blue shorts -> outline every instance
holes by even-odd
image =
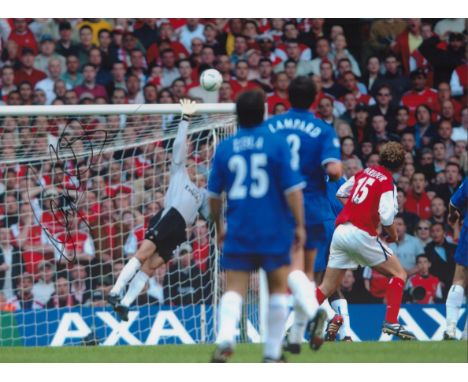
[[[468,227],[464,223],[463,225],[460,233],[460,237],[458,245],[455,254],[455,262],[460,265],[467,267],[468,267]],[[468,217],[465,217],[465,219],[468,218]]]
[[[260,268],[267,272],[273,271],[283,266],[290,265],[291,263],[291,258],[289,254],[285,255],[269,255],[265,254],[261,255],[235,254],[223,254],[220,261],[221,267],[227,270],[244,271],[254,271]]]
[[[325,235],[325,240],[319,244],[319,247],[317,248],[317,252],[314,265],[314,272],[325,272],[327,265],[329,256],[329,252],[334,230],[335,226],[335,220],[327,221],[323,224]]]
[[[326,233],[326,229],[323,223],[316,224],[306,225],[306,232],[307,236],[305,245],[305,249],[309,250],[312,249],[317,249],[327,240]]]

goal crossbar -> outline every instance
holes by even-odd
[[[129,115],[134,114],[172,114],[181,112],[181,106],[178,104],[136,104],[129,105],[123,104],[121,105],[68,105],[46,106],[41,105],[25,106],[0,106],[0,117],[5,116],[38,116],[71,115],[75,116],[88,115],[104,114],[108,115],[125,114]],[[224,113],[233,113],[235,110],[235,103],[226,103],[224,104],[197,104],[197,114]]]

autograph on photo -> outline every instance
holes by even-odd
[[[49,144],[50,165],[51,164],[50,174],[52,181],[52,186],[46,186],[40,181],[41,173],[30,163],[27,170],[27,176],[33,175],[35,184],[39,186],[39,192],[32,193],[28,182],[27,195],[36,221],[40,224],[43,231],[52,245],[60,254],[59,262],[63,259],[70,263],[75,261],[77,248],[73,234],[75,222],[83,222],[90,229],[89,223],[79,210],[80,203],[86,194],[86,180],[82,178],[102,154],[107,142],[107,131],[101,130],[87,131],[80,123],[80,131],[75,126],[71,132],[69,123],[60,134],[56,144]],[[55,226],[62,228],[65,233],[65,239],[60,239],[47,226],[42,223],[33,206],[32,202],[37,194],[47,195],[47,191],[53,188],[55,197],[43,199],[43,207],[51,212]],[[73,188],[64,187],[64,176],[73,179]],[[78,152],[76,147],[78,142],[85,152]],[[101,134],[96,148],[95,136]],[[58,179],[61,184],[61,188],[54,187]],[[71,163],[70,170],[65,164]]]

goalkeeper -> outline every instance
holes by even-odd
[[[129,306],[134,302],[155,270],[171,259],[173,251],[179,245],[187,240],[186,228],[194,222],[200,212],[206,219],[208,216],[207,189],[196,187],[186,166],[187,158],[187,131],[191,117],[196,111],[196,102],[184,99],[180,101],[182,108],[182,119],[179,124],[177,134],[173,147],[169,186],[164,201],[164,209],[151,218],[144,240],[135,255],[128,262],[122,270],[108,297],[108,301],[121,319],[127,322]],[[122,293],[129,282],[131,282],[125,295],[121,300]]]

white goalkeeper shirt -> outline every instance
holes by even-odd
[[[187,152],[187,145],[186,136],[189,123],[183,120],[179,124],[176,138],[173,145],[172,161],[170,169],[170,180],[168,189],[164,201],[164,208],[163,217],[171,208],[175,208],[183,217],[187,225],[191,225],[195,220],[199,212],[207,219],[209,215],[207,189],[197,187],[190,179],[189,175],[186,168]]]

